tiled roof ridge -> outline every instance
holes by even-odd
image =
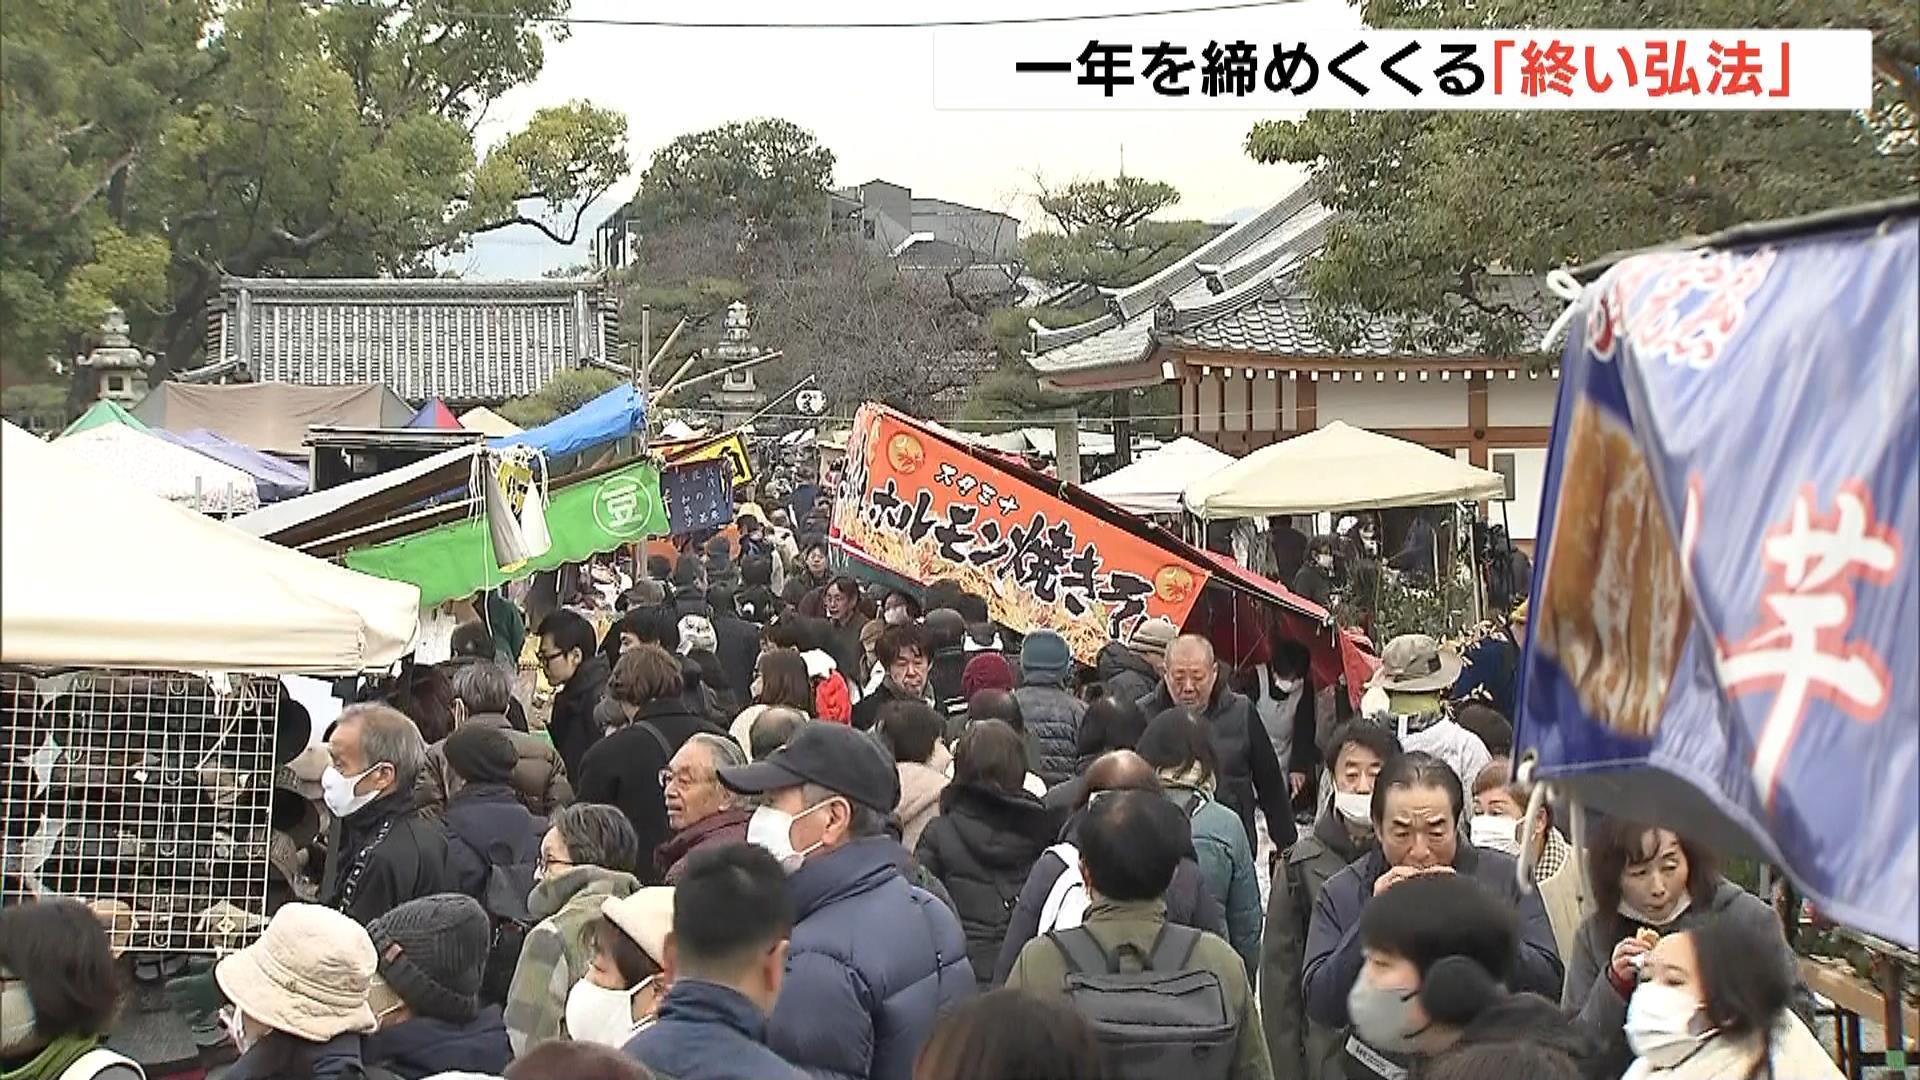
[[[1107,296],[1108,312],[1074,326],[1035,332],[1034,352],[1038,354],[1076,342],[1101,331],[1112,328],[1144,312],[1150,312],[1181,289],[1200,278],[1196,266],[1232,258],[1317,201],[1318,187],[1309,179],[1257,215],[1233,226],[1147,279]]]
[[[257,298],[299,297],[357,299],[387,297],[399,299],[456,298],[465,293],[483,301],[522,297],[562,299],[580,292],[608,292],[610,285],[600,277],[508,280],[504,281],[455,278],[250,278],[228,276],[220,281],[221,292],[244,289]]]
[[[1220,275],[1227,288],[1222,293],[1184,302],[1171,298],[1155,311],[1155,329],[1157,334],[1175,333],[1235,311],[1266,296],[1279,281],[1291,282],[1297,274],[1300,264],[1323,248],[1334,216],[1330,214],[1251,263]]]

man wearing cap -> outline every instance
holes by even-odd
[[[365,1063],[385,1068],[406,1080],[451,1071],[499,1073],[513,1057],[499,1006],[482,1006],[478,995],[492,930],[485,911],[474,898],[444,893],[407,902],[367,926],[377,959],[377,974],[368,996],[381,1028],[364,1043]]]
[[[1026,636],[1020,652],[1021,686],[1015,691],[1026,725],[1030,754],[1037,750],[1032,770],[1050,787],[1061,783],[1076,774],[1078,733],[1087,705],[1065,689],[1075,665],[1069,645],[1059,633],[1042,629]]]
[[[749,823],[747,839],[770,852],[785,870],[795,918],[784,986],[768,1025],[767,1045],[784,1059],[817,1076],[910,1080],[915,1057],[942,1009],[975,993],[974,976],[966,957],[966,939],[953,913],[930,893],[906,881],[907,852],[888,833],[888,818],[899,799],[896,767],[870,737],[843,725],[814,724],[803,727],[790,743],[754,764],[720,770],[721,783],[734,791],[763,799]]]
[[[1161,685],[1138,704],[1149,719],[1173,708],[1187,709],[1202,720],[1217,759],[1217,801],[1238,813],[1254,846],[1259,844],[1255,823],[1256,806],[1265,816],[1271,840],[1279,850],[1287,850],[1298,837],[1291,807],[1292,791],[1287,773],[1250,699],[1232,690],[1222,675],[1211,641],[1196,634],[1177,637],[1168,647]]]
[[[1096,673],[1107,694],[1125,701],[1137,701],[1153,692],[1164,671],[1166,649],[1178,635],[1178,629],[1170,619],[1157,616],[1139,621],[1124,641],[1114,640],[1104,646],[1096,659]]]
[[[1366,716],[1393,728],[1405,752],[1424,752],[1446,763],[1460,779],[1463,789],[1469,791],[1493,756],[1481,739],[1454,721],[1445,696],[1457,681],[1463,668],[1461,657],[1451,649],[1442,649],[1434,638],[1421,633],[1395,637],[1381,654],[1382,663],[1363,706]]]

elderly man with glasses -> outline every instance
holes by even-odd
[[[673,836],[656,848],[653,858],[667,885],[677,885],[686,871],[688,858],[698,850],[745,842],[751,810],[745,798],[724,787],[718,780],[718,769],[746,765],[746,754],[728,737],[701,732],[689,736],[658,776]]]

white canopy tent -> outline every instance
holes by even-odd
[[[1503,497],[1504,481],[1500,475],[1408,441],[1334,422],[1323,428],[1266,447],[1188,485],[1181,500],[1193,515],[1208,520],[1433,505]]]
[[[208,513],[239,514],[259,508],[258,487],[255,478],[241,469],[124,424],[105,424],[57,439],[47,447],[57,459],[89,466],[166,500]]]
[[[0,662],[195,671],[344,674],[387,667],[404,654],[413,639],[419,616],[418,588],[357,573],[260,540],[200,514],[154,497],[128,481],[80,462],[8,423],[0,443],[0,482],[9,510],[0,520],[0,596]],[[132,583],[116,572],[133,540],[146,552],[162,553],[162,563]]]
[[[1235,463],[1236,458],[1196,439],[1182,437],[1114,472],[1084,485],[1084,489],[1129,512],[1142,515],[1178,515],[1182,508],[1182,493],[1195,478],[1203,477]]]

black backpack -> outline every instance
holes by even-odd
[[[529,898],[534,886],[535,864],[510,862],[514,855],[511,843],[498,841],[483,847],[456,833],[455,839],[473,849],[489,872],[479,899],[491,925],[490,941],[481,983],[482,1004],[504,1005],[526,936],[536,922],[529,910]]]
[[[1067,964],[1066,992],[1072,1007],[1090,1023],[1106,1052],[1111,1080],[1229,1080],[1233,1073],[1239,1019],[1230,1011],[1222,982],[1215,972],[1188,966],[1202,931],[1164,923],[1139,972],[1122,972],[1118,957],[1109,955],[1084,926],[1048,933]]]

